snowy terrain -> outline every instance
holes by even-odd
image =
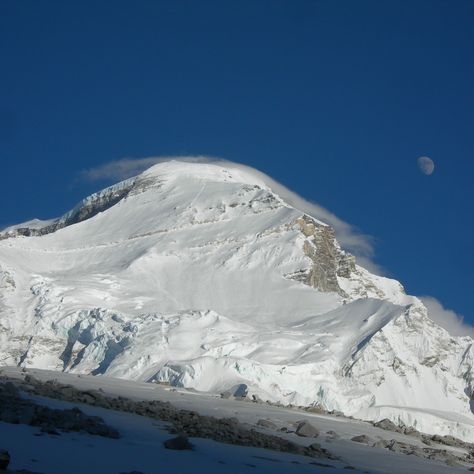
[[[58,220],[36,221],[12,227],[0,234],[0,363],[85,374],[102,375],[146,382],[157,381],[217,394],[246,386],[247,395],[286,405],[317,406],[367,420],[387,418],[428,433],[448,434],[474,442],[474,417],[471,410],[473,349],[470,337],[453,337],[431,320],[421,301],[405,294],[399,282],[369,273],[338,245],[332,228],[284,202],[257,174],[228,166],[170,161],[156,165],[142,174],[91,196]]]
[[[291,425],[298,420],[306,420],[321,431],[316,441],[337,456],[339,460],[318,459],[256,448],[223,444],[207,439],[191,438],[196,448],[192,451],[171,451],[163,448],[163,442],[171,437],[166,424],[146,417],[74,403],[70,403],[41,397],[32,397],[39,403],[56,408],[70,408],[77,405],[86,414],[99,416],[110,426],[118,430],[121,436],[118,440],[78,433],[63,433],[59,436],[38,436],[38,428],[0,422],[1,447],[8,450],[12,458],[10,469],[28,469],[50,474],[63,474],[67,465],[67,473],[114,474],[136,470],[146,474],[169,469],[177,472],[236,473],[307,473],[348,472],[378,474],[410,473],[453,474],[465,472],[469,466],[460,464],[451,466],[445,463],[402,454],[352,441],[353,436],[365,435],[374,440],[388,439],[423,446],[421,442],[410,436],[383,430],[360,421],[253,403],[218,398],[205,394],[192,393],[183,389],[176,391],[159,385],[134,382],[107,377],[76,376],[69,374],[28,369],[28,373],[43,381],[53,380],[85,390],[102,389],[104,394],[136,400],[166,400],[179,408],[193,410],[206,415],[221,417],[234,417],[253,429],[280,436],[303,445],[313,443],[316,439],[299,437],[294,434],[259,427],[256,423],[261,418],[273,421],[278,427]],[[17,368],[4,368],[0,375],[22,380],[24,375]],[[451,452],[462,451],[457,448],[447,448]],[[333,438],[332,432],[339,433]]]

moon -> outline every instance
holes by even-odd
[[[417,163],[419,168],[422,173],[426,175],[430,175],[433,173],[434,169],[434,163],[432,159],[426,156],[422,156],[418,158]]]

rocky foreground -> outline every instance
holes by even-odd
[[[179,409],[167,401],[155,400],[132,400],[121,396],[113,397],[100,390],[82,390],[70,385],[60,383],[55,380],[42,381],[25,373],[23,379],[11,378],[4,376],[0,379],[0,421],[15,424],[24,424],[40,428],[36,436],[56,436],[73,431],[115,439],[120,438],[120,432],[107,424],[99,417],[86,415],[77,407],[61,410],[42,405],[42,400],[53,399],[135,414],[165,422],[170,433],[177,435],[164,442],[165,448],[178,450],[193,449],[193,445],[187,438],[205,438],[228,444],[260,448],[320,459],[314,465],[332,467],[327,461],[344,461],[315,441],[324,439],[326,446],[341,437],[336,431],[327,431],[323,434],[316,425],[304,420],[294,422],[290,427],[282,426],[268,418],[255,419],[254,427],[233,417],[223,418],[202,415],[195,411]],[[450,466],[463,466],[468,469],[474,464],[474,445],[449,436],[427,435],[408,427],[398,427],[386,419],[373,425],[378,428],[411,437],[414,443],[393,439],[381,439],[362,434],[351,438],[352,442],[374,448],[385,449],[392,452],[444,463]],[[299,437],[309,439],[304,445],[285,439],[284,434],[293,433]],[[3,450],[0,457],[0,468],[6,469],[9,461],[9,453]],[[348,464],[346,468],[354,467]]]
[[[296,444],[277,436],[265,434],[246,427],[234,418],[215,418],[201,415],[196,412],[174,408],[170,403],[157,400],[136,402],[122,397],[114,398],[106,396],[99,390],[81,391],[70,385],[59,384],[55,381],[42,382],[27,374],[22,382],[2,377],[0,385],[0,421],[15,424],[24,424],[40,428],[38,436],[46,434],[58,436],[63,432],[75,431],[117,439],[121,435],[114,428],[106,425],[101,418],[86,415],[78,408],[62,410],[52,409],[28,398],[28,396],[37,396],[71,402],[86,404],[107,409],[137,414],[169,423],[169,431],[179,435],[163,443],[166,448],[178,450],[193,449],[193,445],[188,441],[188,437],[207,438],[220,442],[243,446],[261,448],[317,458],[338,459],[317,443],[312,443],[307,447]],[[315,437],[320,433],[308,423],[300,422],[296,432],[303,437]],[[1,450],[0,469],[7,469],[11,457],[6,450]]]

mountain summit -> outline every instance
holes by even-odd
[[[34,221],[6,229],[0,235],[0,357],[3,364],[160,382],[217,393],[239,390],[248,396],[288,405],[316,406],[364,419],[377,420],[384,418],[430,433],[449,434],[474,442],[474,417],[471,411],[473,350],[471,337],[453,337],[432,321],[420,299],[406,295],[399,282],[372,274],[357,264],[355,257],[342,249],[329,225],[288,204],[255,173],[223,164],[170,161],[156,165],[139,175],[90,196],[62,217],[49,221]]]

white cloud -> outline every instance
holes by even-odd
[[[109,162],[94,168],[86,170],[81,173],[82,178],[90,181],[103,180],[122,180],[138,174],[157,163],[173,160],[191,162],[216,163],[222,164],[231,169],[241,169],[256,175],[261,179],[286,202],[292,206],[333,227],[337,238],[342,247],[355,255],[360,265],[377,274],[384,274],[383,270],[372,260],[374,253],[372,238],[359,232],[356,228],[344,221],[322,206],[316,203],[308,201],[264,173],[249,166],[218,158],[203,156],[167,156],[165,157],[150,157],[138,159],[125,158]]]
[[[456,313],[452,310],[444,308],[442,304],[436,299],[430,296],[424,296],[420,298],[428,310],[428,314],[431,319],[449,332],[452,336],[470,336],[474,338],[474,327],[468,324],[464,323],[464,317]]]
[[[148,158],[137,159],[125,158],[109,162],[99,166],[85,170],[81,172],[81,177],[86,180],[90,181],[107,180],[123,180],[141,173],[148,168],[161,161],[166,161],[173,158],[169,158],[163,157],[159,158],[150,157]]]

